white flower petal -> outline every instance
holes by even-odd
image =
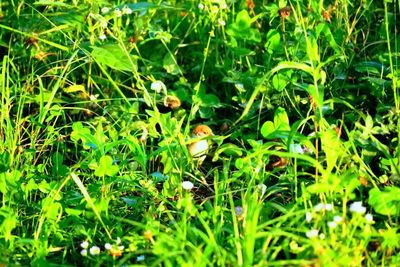
[[[101,13],[105,14],[109,12],[111,10],[107,7],[103,7],[101,10]]]
[[[337,215],[336,216],[335,215],[333,219],[334,221],[334,222],[338,223],[342,222],[343,218],[341,216]]]
[[[291,153],[300,154],[304,154],[304,150],[300,144],[290,144],[289,149],[289,150]]]
[[[317,237],[319,232],[317,229],[312,229],[306,232],[306,237],[311,238],[309,239]]]
[[[314,205],[314,210],[318,212],[324,210],[325,208],[325,207],[324,203],[318,203],[315,207]]]
[[[372,223],[373,221],[373,215],[369,213],[365,215],[366,220],[368,223]]]
[[[337,227],[337,223],[335,221],[331,221],[327,223],[329,228],[332,228],[333,229]]]
[[[81,250],[80,254],[85,257],[87,256],[87,251],[88,250],[84,249],[82,250]]]
[[[100,254],[100,248],[96,246],[92,246],[89,251],[91,255],[96,255]]]
[[[165,84],[161,81],[156,81],[152,83],[150,88],[158,93],[160,93],[162,89],[163,90],[166,90]]]
[[[365,208],[362,204],[362,202],[353,202],[350,206],[349,210],[354,213],[363,214],[366,212],[366,206]]]
[[[311,212],[306,212],[306,221],[309,222],[312,220],[312,216]]]
[[[85,241],[80,244],[80,245],[83,249],[87,249],[89,245],[88,241]]]
[[[190,190],[193,189],[194,186],[192,182],[188,181],[183,181],[182,184],[182,188],[186,190]]]

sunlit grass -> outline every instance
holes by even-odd
[[[67,266],[375,266],[399,266],[399,176],[398,44],[397,25],[399,6],[392,2],[364,1],[353,3],[346,1],[246,1],[98,2],[76,0],[59,2],[37,1],[12,1],[0,4],[1,67],[0,162],[0,265]],[[209,126],[213,134],[195,135],[190,134],[197,125]],[[191,156],[191,144],[200,141],[202,145],[201,159]]]

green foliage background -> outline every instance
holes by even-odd
[[[399,128],[399,1],[347,0],[239,1],[217,0],[193,1],[10,1],[0,2],[1,103],[0,128],[0,265],[67,266],[129,266],[134,264],[173,266],[279,266],[395,266],[399,264]],[[200,167],[187,151],[193,125],[206,124],[212,128],[215,136],[207,138],[211,146],[206,162]],[[191,190],[182,188],[182,181],[191,181],[195,187]],[[101,248],[99,255],[88,249],[94,246]],[[89,242],[85,257],[83,241]],[[169,100],[178,99],[173,106]]]

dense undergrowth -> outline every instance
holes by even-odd
[[[91,1],[87,0],[33,1],[0,1],[1,103],[0,126],[0,266],[136,266],[400,266],[400,237],[398,220],[400,212],[399,121],[400,109],[398,84],[400,43],[399,1],[347,0],[240,1],[218,0],[192,1]],[[202,166],[190,156],[187,147],[193,126],[206,123],[215,134],[207,138],[211,147]]]

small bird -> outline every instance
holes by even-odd
[[[208,140],[202,139],[198,140],[196,140],[189,144],[188,147],[189,152],[193,158],[197,160],[198,161],[198,165],[201,165],[205,159],[209,147]],[[198,125],[193,129],[192,134],[192,138],[198,138],[210,136],[213,136],[213,133],[209,126],[203,125]]]

